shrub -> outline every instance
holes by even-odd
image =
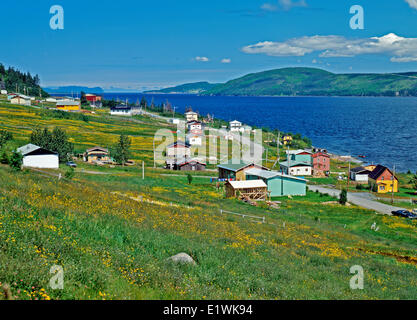
[[[74,169],[73,167],[69,167],[65,173],[64,175],[65,177],[66,178],[70,180],[74,177],[75,173]]]
[[[23,162],[23,158],[22,154],[14,150],[9,160],[9,164],[11,168],[15,171],[20,171]]]
[[[191,184],[193,179],[192,175],[189,173],[188,172],[187,177],[188,184]]]
[[[347,190],[345,189],[344,188],[341,192],[340,196],[339,201],[340,204],[345,205],[347,201]]]

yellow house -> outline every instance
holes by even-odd
[[[283,137],[283,141],[284,145],[291,144],[291,143],[293,139],[291,136],[287,135]]]
[[[56,106],[58,110],[67,111],[80,111],[81,109],[80,102],[78,101],[74,101],[66,100],[64,101],[58,101],[56,104]]]
[[[398,180],[393,174],[390,169],[386,167],[381,165],[377,165],[373,171],[369,175],[368,182],[371,188],[374,192],[381,193],[387,193],[398,192]]]

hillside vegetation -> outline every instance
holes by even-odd
[[[336,200],[328,196],[310,192],[304,197],[282,198],[279,209],[271,209],[262,204],[257,207],[232,199],[226,199],[222,187],[218,190],[207,176],[216,176],[215,171],[195,172],[191,185],[184,173],[152,168],[152,135],[164,124],[151,118],[121,119],[100,115],[91,116],[87,119],[72,117],[58,119],[45,112],[27,107],[5,105],[0,107],[0,129],[12,131],[16,144],[24,143],[30,134],[32,125],[64,128],[78,149],[96,145],[108,146],[122,131],[132,136],[132,152],[136,160],[146,160],[147,166],[143,180],[140,164],[133,167],[99,167],[79,162],[73,178],[58,180],[58,173],[64,174],[67,169],[13,172],[8,166],[0,165],[0,262],[0,282],[9,284],[15,299],[417,299],[417,273],[417,222],[381,215],[353,206],[347,207],[327,202]],[[350,290],[350,267],[361,264],[365,275],[364,290]],[[49,287],[52,265],[61,265],[64,271],[64,290],[54,290]],[[189,253],[196,262],[196,266],[171,264],[167,258],[181,252]],[[265,224],[230,214],[221,210],[266,218]],[[370,229],[375,221],[379,231]]]
[[[30,72],[25,73],[18,70],[12,67],[6,69],[0,62],[0,89],[4,89],[10,92],[17,92],[32,96],[41,96],[45,97],[49,96],[40,86],[40,80],[38,75],[32,76]]]
[[[207,91],[211,89],[217,85],[206,82],[195,82],[197,83],[193,83],[185,84],[173,87],[157,90],[145,91],[145,93],[155,93],[174,94],[180,93],[183,94],[199,94]]]
[[[335,74],[324,70],[312,68],[285,68],[249,74],[240,78],[221,84],[215,85],[201,92],[202,95],[230,95],[253,96],[305,96],[309,95],[316,96],[417,96],[417,73],[411,72],[407,73],[387,74]],[[166,93],[172,90],[168,88],[160,91]]]

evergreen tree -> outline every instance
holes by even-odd
[[[131,140],[127,135],[122,134],[119,138],[118,142],[115,144],[113,152],[113,157],[116,161],[118,164],[125,165],[125,164],[128,160],[130,156],[130,152]]]
[[[347,190],[345,189],[344,188],[341,192],[340,196],[339,201],[340,204],[345,205],[347,201]]]

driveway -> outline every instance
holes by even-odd
[[[390,215],[392,211],[400,210],[405,208],[388,205],[372,200],[372,195],[368,193],[356,193],[348,192],[347,198],[349,202],[358,206],[368,209],[373,210],[380,213]],[[326,193],[332,196],[339,198],[341,191],[337,189],[319,186],[308,185],[308,189],[314,192],[317,190],[321,193]]]

